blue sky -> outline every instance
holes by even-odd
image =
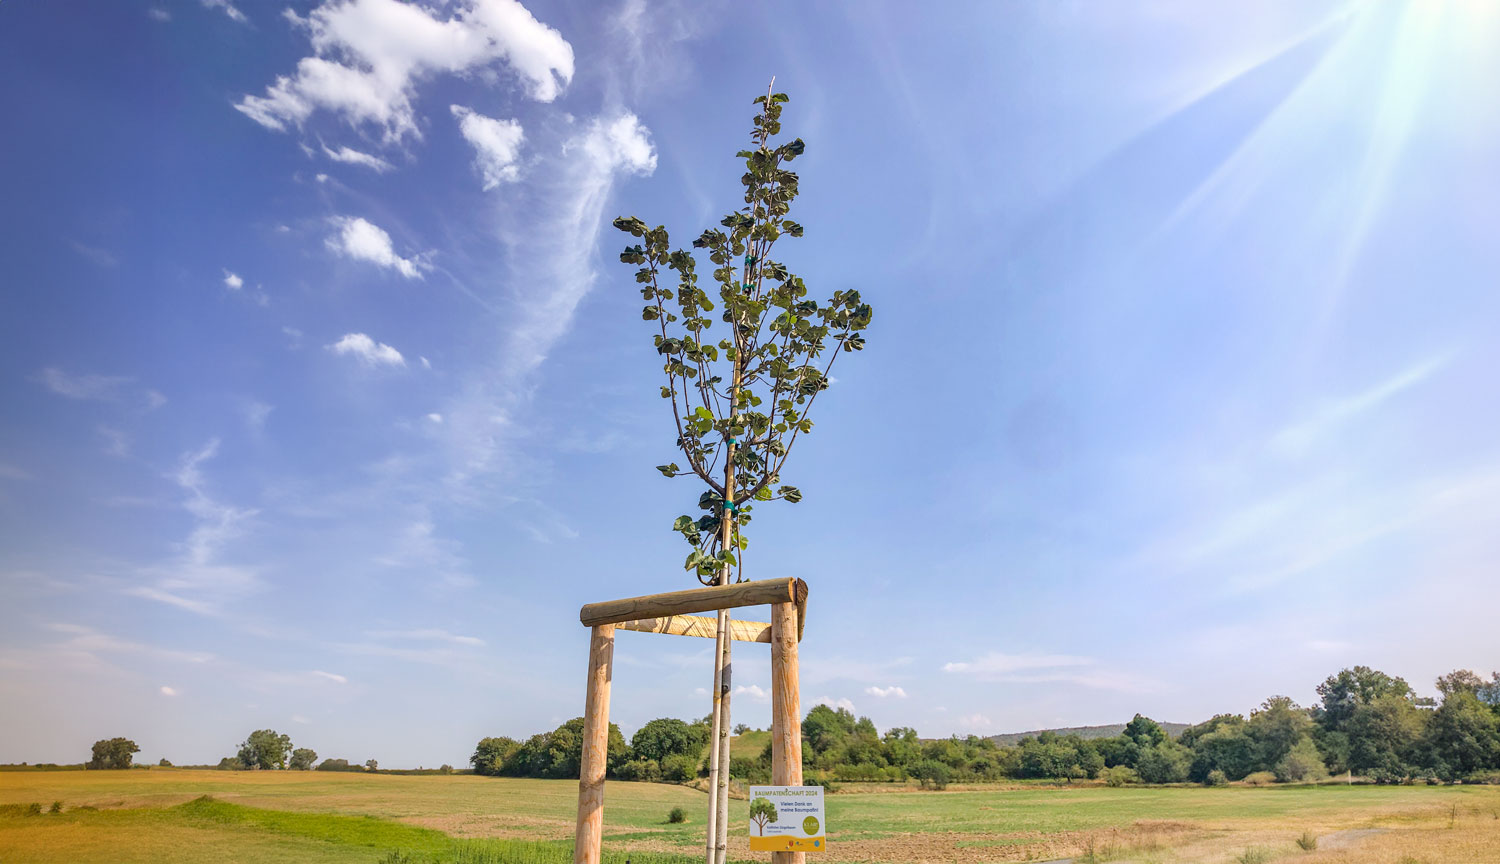
[[[672,521],[700,492],[651,468],[674,458],[656,359],[611,217],[635,214],[687,241],[734,205],[750,105],[772,74],[790,96],[786,129],[808,140],[796,217],[809,229],[787,260],[821,294],[857,286],[877,309],[866,352],[846,358],[786,472],[807,498],[758,509],[747,573],[806,578],[812,590],[802,694],[933,735],[1123,721],[1135,712],[1191,722],[1283,692],[1306,704],[1325,675],[1364,662],[1426,686],[1451,668],[1497,666],[1500,457],[1498,426],[1500,147],[1500,13],[1486,3],[1201,3],[815,4],[334,0],[319,4],[183,0],[95,5],[5,3],[0,9],[0,232],[7,249],[0,289],[0,728],[0,761],[79,761],[97,737],[132,736],[147,760],[218,761],[252,730],[272,726],[324,755],[405,765],[462,764],[481,735],[527,735],[581,713],[586,637],[575,616],[583,602],[689,586]],[[613,716],[629,731],[655,716],[707,714],[708,641],[621,634]],[[738,649],[736,720],[767,724],[765,647]]]

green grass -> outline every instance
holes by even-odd
[[[168,808],[140,808],[114,811],[76,810],[62,814],[33,815],[25,804],[0,807],[0,860],[11,862],[69,861],[76,862],[215,861],[232,849],[233,860],[253,864],[276,862],[356,862],[392,864],[572,864],[570,842],[496,839],[456,840],[441,832],[373,817],[271,810],[227,803],[206,796]],[[678,864],[693,864],[695,856],[607,850],[604,864]]]
[[[1111,789],[1092,786],[1069,789],[1009,789],[939,793],[910,792],[861,795],[832,795],[828,800],[829,820],[842,838],[912,832],[1052,833],[1125,826],[1142,819],[1206,823],[1283,820],[1305,815],[1329,815],[1380,808],[1447,806],[1453,800],[1496,801],[1498,791],[1485,787],[1427,787],[1309,786],[1256,788],[1236,787],[1212,789],[1185,787]]]

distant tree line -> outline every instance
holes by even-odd
[[[924,741],[909,727],[892,728],[881,734],[870,719],[819,704],[808,713],[802,724],[804,777],[808,783],[915,780],[925,787],[942,788],[952,782],[982,782],[1015,779],[1104,779],[1108,784],[1149,783],[1307,782],[1346,772],[1380,783],[1424,782],[1500,782],[1500,672],[1486,680],[1471,671],[1459,670],[1437,679],[1441,700],[1418,697],[1405,680],[1359,665],[1331,676],[1318,687],[1319,703],[1306,709],[1285,696],[1272,696],[1248,716],[1224,713],[1185,730],[1175,740],[1152,719],[1137,714],[1119,736],[1091,739],[1045,732],[1008,747],[975,735]],[[625,780],[685,782],[706,773],[707,718],[692,723],[663,717],[644,725],[628,744],[616,726],[609,727],[608,775]],[[576,779],[582,747],[582,718],[521,741],[500,736],[481,740],[470,760],[476,774]],[[770,744],[758,756],[734,758],[730,775],[747,783],[770,783]]]

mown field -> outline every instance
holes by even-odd
[[[297,772],[231,772],[154,769],[117,772],[0,772],[0,863],[32,862],[363,862],[455,862],[459,864],[567,864],[577,783],[470,776],[407,776]],[[1078,863],[1112,861],[1224,864],[1280,861],[1391,864],[1500,862],[1500,787],[1383,787],[1335,786],[1198,788],[1013,787],[942,792],[894,791],[841,792],[828,799],[831,840],[826,862],[995,862],[1076,858]],[[612,782],[607,790],[606,849],[615,864],[688,864],[701,841],[703,794],[684,787]],[[687,824],[668,825],[666,815],[674,805],[687,808]],[[742,826],[731,837],[732,848],[745,849]],[[1299,849],[1297,838],[1317,839],[1316,850]],[[740,860],[765,858],[741,851]]]

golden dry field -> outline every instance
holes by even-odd
[[[0,771],[0,864],[55,862],[462,862],[466,864],[547,864],[567,862],[576,790],[575,782],[450,775],[416,776],[311,772],[226,772],[152,768],[123,771]],[[926,792],[887,787],[842,791],[829,797],[830,851],[819,857],[827,862],[997,862],[1072,859],[1078,864],[1112,861],[1163,864],[1251,864],[1281,860],[1314,864],[1418,864],[1500,862],[1500,786],[1343,786],[1119,788],[1015,785]],[[613,860],[635,864],[687,864],[701,840],[703,794],[681,786],[611,782],[607,788],[606,845]],[[667,812],[679,805],[689,813],[686,825],[667,824]],[[730,843],[745,846],[743,826]]]

